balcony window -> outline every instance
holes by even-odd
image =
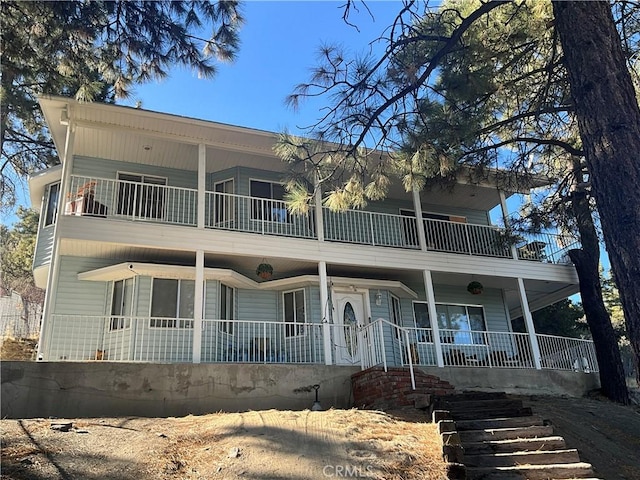
[[[154,278],[152,291],[151,314],[150,327],[155,328],[193,328],[195,283],[193,280],[183,280]]]
[[[167,183],[167,178],[145,175],[122,173],[118,172],[118,183],[117,214],[139,218],[154,219],[164,219],[165,187]]]
[[[46,210],[44,220],[44,227],[55,224],[57,216],[58,208],[59,193],[60,189],[60,183],[56,183],[49,185],[47,190],[46,203]]]
[[[290,216],[284,202],[285,189],[283,184],[266,181],[250,180],[250,194],[253,198],[251,216],[252,220],[257,220],[284,223],[290,223]]]
[[[305,322],[306,315],[305,308],[305,298],[304,289],[296,290],[295,291],[287,292],[283,294],[285,328],[285,337],[294,337],[304,334],[303,325]]]

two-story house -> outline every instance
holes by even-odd
[[[399,182],[391,187],[387,200],[370,203],[365,209],[334,212],[322,205],[321,191],[307,215],[293,215],[283,201],[285,164],[273,153],[274,133],[119,106],[77,102],[67,97],[42,97],[40,103],[62,163],[30,177],[31,201],[42,213],[33,267],[36,283],[47,291],[38,355],[42,361],[207,362],[349,365],[406,365],[538,369],[597,370],[592,342],[535,334],[531,312],[578,292],[577,275],[565,252],[577,243],[572,237],[549,233],[510,241],[504,230],[491,224],[489,211],[499,206],[506,216],[506,199],[516,192],[501,190],[492,175],[475,183],[461,176],[455,188],[406,193]],[[523,316],[528,332],[512,332],[511,319]]]

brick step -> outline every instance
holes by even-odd
[[[523,405],[522,400],[518,399],[499,398],[493,399],[463,400],[453,401],[449,401],[442,397],[438,397],[436,404],[437,408],[454,412],[469,410],[484,409],[511,408],[521,408]]]
[[[528,417],[532,415],[532,411],[531,407],[513,407],[511,408],[506,408],[484,409],[464,411],[451,412],[451,416],[456,422],[466,420],[477,420],[501,418],[522,417]]]
[[[505,467],[471,467],[467,468],[467,479],[470,480],[545,480],[584,479],[593,478],[593,472],[591,464],[580,462],[575,463],[554,465],[525,465]]]
[[[559,436],[550,436],[548,437],[526,438],[513,437],[509,439],[499,440],[489,440],[474,442],[463,441],[464,451],[465,455],[475,455],[495,453],[524,452],[539,451],[562,450],[567,447],[563,438]]]
[[[466,430],[458,432],[463,443],[483,442],[484,441],[495,441],[513,439],[523,439],[541,437],[550,437],[553,433],[553,427],[549,425],[534,425],[530,426],[526,426],[510,428],[490,428],[474,430]]]
[[[541,426],[545,425],[543,419],[538,416],[531,415],[529,416],[522,416],[510,418],[500,417],[492,418],[461,420],[456,420],[457,431],[498,429],[537,426]]]
[[[504,466],[565,464],[580,463],[579,455],[576,449],[566,449],[564,450],[521,452],[498,453],[474,455],[464,455],[464,462],[467,467],[500,467]]]

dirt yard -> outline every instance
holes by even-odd
[[[260,479],[264,480],[342,478],[411,479],[443,480],[444,475],[439,438],[426,417],[417,411],[383,412],[351,410],[333,410],[322,412],[270,410],[161,419],[146,418],[72,419],[73,428],[67,432],[52,430],[51,425],[61,420],[0,420],[2,437],[2,479],[117,479]],[[549,420],[566,440],[569,447],[579,449],[582,460],[593,464],[598,478],[609,480],[640,480],[640,411],[638,407],[623,407],[597,398],[522,397],[540,415]]]
[[[401,412],[388,414],[373,411],[333,410],[323,412],[269,410],[163,419],[125,418],[73,420],[73,428],[67,432],[52,430],[50,426],[60,420],[2,420],[2,479],[226,479],[281,479],[374,478],[395,479],[408,478],[441,480],[444,476],[439,438],[424,414]]]

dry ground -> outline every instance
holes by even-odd
[[[324,412],[269,410],[163,419],[125,418],[73,420],[73,429],[67,433],[50,429],[52,420],[2,420],[2,479],[292,479],[357,478],[404,479],[408,478],[440,480],[445,478],[439,436],[424,414],[404,412],[388,413],[352,410],[331,410]]]
[[[266,410],[242,413],[218,414],[161,419],[147,418],[73,419],[73,429],[67,433],[50,429],[53,419],[1,420],[2,448],[2,479],[112,479],[116,480],[151,479],[311,479],[334,478],[423,479],[442,480],[444,475],[439,438],[424,414],[415,411],[383,412],[351,410],[332,410],[324,412]],[[549,420],[571,448],[577,448],[583,460],[594,465],[597,478],[609,480],[640,480],[640,408],[620,406],[599,398],[571,398],[535,396],[522,398],[538,414]]]

